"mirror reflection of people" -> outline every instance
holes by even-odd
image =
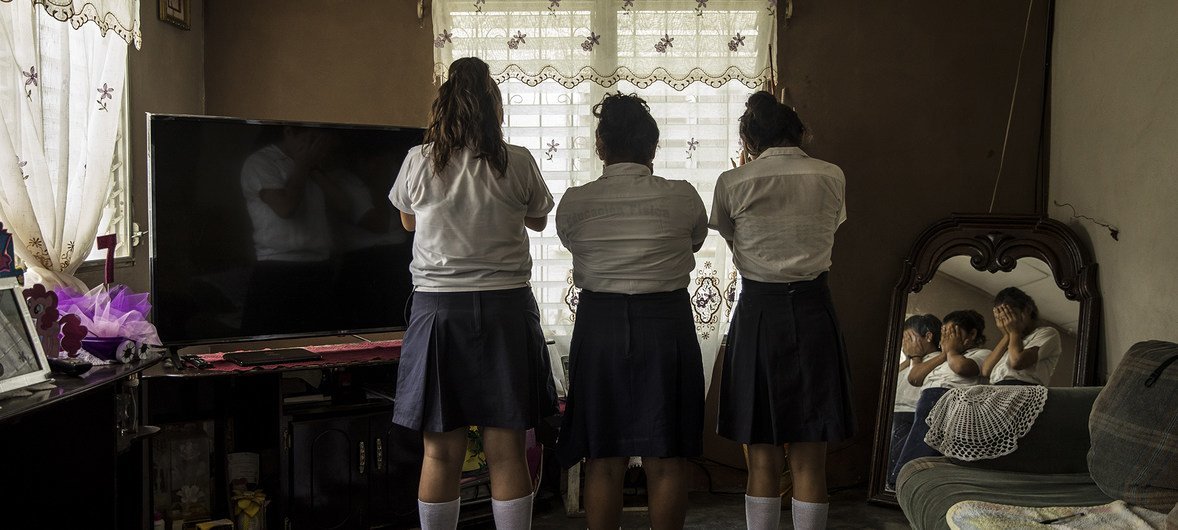
[[[622,512],[622,489],[629,456],[641,456],[647,484],[651,528],[683,528],[687,506],[687,458],[701,455],[704,402],[703,367],[687,288],[697,252],[707,236],[707,212],[695,188],[686,181],[668,180],[651,174],[660,131],[644,100],[632,95],[607,95],[592,111],[599,121],[596,133],[598,154],[606,165],[599,180],[566,190],[556,214],[557,234],[572,254],[574,282],[581,290],[570,354],[570,388],[557,451],[566,467],[587,459],[584,498],[589,528],[618,528]]]
[[[555,390],[537,305],[529,285],[532,263],[526,229],[543,231],[554,202],[533,158],[527,149],[504,143],[501,94],[484,61],[470,57],[454,60],[432,106],[423,145],[409,150],[390,197],[407,230],[415,231],[411,269],[415,286],[398,371],[394,423],[423,432],[424,456],[418,495],[422,529],[454,529],[460,510],[459,481],[466,451],[468,426],[479,426],[489,468],[494,519],[498,528],[529,528],[532,510],[532,484],[525,456],[525,431],[556,412]]]
[[[317,129],[287,126],[270,130],[273,137],[264,139],[264,145],[245,160],[241,173],[241,185],[252,226],[256,263],[248,285],[242,319],[242,332],[246,335],[270,335],[297,331],[306,327],[301,321],[310,312],[316,312],[327,302],[331,240],[324,194],[313,175],[330,154],[332,143],[330,136]]]
[[[973,386],[981,383],[981,365],[990,351],[980,347],[985,344],[984,328],[986,323],[980,314],[972,310],[961,310],[949,313],[943,320],[940,342],[941,352],[925,360],[910,358],[911,365],[908,378],[910,383],[921,387],[920,396],[916,404],[912,427],[888,477],[887,486],[894,489],[900,469],[908,462],[917,458],[941,455],[938,451],[927,445],[924,440],[928,432],[927,416],[938,400],[952,388]]]
[[[732,317],[720,381],[718,434],[748,446],[749,472],[745,515],[749,528],[777,529],[781,511],[780,479],[785,463],[783,444],[789,444],[789,465],[793,483],[792,516],[795,528],[825,528],[827,519],[826,444],[850,438],[854,430],[847,356],[827,283],[835,232],[846,217],[844,200],[845,176],[836,165],[809,157],[799,146],[807,130],[795,111],[764,91],[752,95],[740,120],[740,137],[754,160],[720,175],[715,188],[710,224],[732,247],[734,264],[742,277],[742,292]]]
[[[922,363],[940,352],[940,344],[942,322],[932,314],[910,316],[903,324],[901,347],[901,361],[898,368],[892,424],[891,441],[889,448],[889,470],[893,468],[897,460],[914,422],[916,404],[920,396],[921,386],[912,384],[908,378],[913,363]]]
[[[1058,363],[1061,352],[1060,336],[1056,328],[1039,323],[1037,305],[1031,297],[1017,287],[1009,287],[999,292],[995,297],[993,311],[997,327],[1002,334],[1001,339],[982,365],[982,374],[989,377],[991,384],[1002,385],[1048,385]]]

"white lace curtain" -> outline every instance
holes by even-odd
[[[531,149],[557,202],[566,188],[596,179],[603,169],[594,151],[592,106],[609,91],[636,93],[646,99],[661,130],[660,148],[654,161],[657,176],[692,181],[709,209],[716,177],[731,167],[741,151],[736,123],[750,93],[771,82],[776,34],[776,0],[433,0],[435,76],[442,81],[449,64],[458,57],[475,56],[487,61],[505,96],[505,133],[509,142]],[[723,239],[713,233],[696,256],[697,265],[689,289],[708,381],[736,297],[737,277]],[[545,327],[566,353],[579,295],[572,284],[571,257],[556,238],[554,222],[547,231],[532,237],[533,283]]]
[[[0,158],[0,221],[13,236],[15,251],[29,269],[30,280],[54,285],[61,284],[83,287],[73,274],[92,248],[113,185],[112,168],[124,97],[128,43],[140,44],[138,0],[73,1],[64,0],[3,0],[0,4]]]

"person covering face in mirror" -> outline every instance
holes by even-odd
[[[981,314],[972,310],[960,310],[947,314],[943,320],[940,341],[940,352],[924,360],[910,358],[911,366],[908,377],[910,384],[921,386],[920,396],[916,404],[912,427],[888,478],[888,486],[894,489],[901,468],[908,462],[916,458],[941,455],[923,441],[928,431],[927,417],[938,400],[951,389],[976,385],[981,382],[981,365],[990,351],[981,347],[985,344],[985,322]]]
[[[557,235],[572,255],[574,283],[581,291],[571,343],[569,392],[557,450],[566,467],[587,458],[584,498],[589,528],[617,528],[620,522],[627,457],[640,455],[646,476],[652,529],[682,529],[687,506],[687,472],[685,458],[701,455],[704,401],[703,366],[687,289],[695,262],[693,253],[701,247],[707,235],[707,212],[694,186],[683,180],[668,180],[651,173],[660,132],[644,100],[634,95],[612,94],[595,107],[597,153],[606,166],[600,179],[566,190],[556,213]]]
[[[929,359],[939,353],[942,323],[935,315],[912,315],[904,323],[901,347],[901,359],[897,376],[890,448],[889,449],[889,471],[893,468],[913,424],[916,405],[922,388],[909,382],[908,377],[913,362],[919,363]]]
[[[740,137],[753,160],[722,174],[716,182],[710,224],[731,245],[734,264],[742,277],[742,293],[733,314],[719,384],[718,434],[748,446],[749,470],[746,510],[748,528],[778,528],[780,513],[779,481],[785,461],[784,444],[789,444],[789,462],[793,485],[792,515],[795,528],[825,528],[827,511],[826,444],[850,438],[854,430],[847,356],[827,283],[835,231],[846,218],[843,171],[834,164],[811,158],[799,147],[807,130],[795,111],[764,91],[752,95],[740,120]]]
[[[997,345],[982,364],[982,374],[988,377],[992,385],[1048,385],[1060,358],[1061,346],[1059,332],[1053,327],[1041,324],[1038,319],[1038,309],[1034,300],[1019,288],[1011,287],[1002,290],[995,296],[993,311],[996,324],[1002,335]]]
[[[492,507],[497,528],[530,528],[532,505],[532,485],[525,457],[525,431],[556,411],[554,386],[538,308],[529,285],[532,262],[525,228],[542,231],[554,202],[528,150],[503,142],[501,94],[484,62],[474,57],[454,60],[432,106],[423,146],[411,148],[389,195],[406,229],[415,232],[411,270],[415,287],[399,365],[394,423],[423,432],[424,458],[419,489],[419,511],[423,529],[454,529],[459,515],[459,481],[466,450],[468,425],[480,426],[491,478]]]

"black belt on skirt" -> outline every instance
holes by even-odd
[[[742,290],[748,292],[771,294],[785,294],[789,295],[822,289],[827,288],[828,284],[827,280],[828,272],[824,271],[814,279],[783,283],[762,282],[750,279],[746,277],[742,277]]]

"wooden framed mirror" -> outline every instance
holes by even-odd
[[[868,495],[871,502],[896,505],[896,496],[886,482],[893,463],[893,418],[911,397],[900,384],[904,320],[915,314],[931,314],[940,318],[950,311],[972,308],[987,319],[985,347],[992,349],[1000,335],[994,327],[992,305],[995,293],[1006,287],[1018,287],[1037,301],[1040,322],[1059,330],[1061,352],[1048,386],[1086,386],[1095,384],[1098,334],[1102,317],[1096,266],[1088,249],[1066,225],[1050,218],[1028,215],[956,214],[933,224],[919,235],[911,249],[893,293],[887,340],[885,347]],[[897,407],[897,390],[901,397]]]

